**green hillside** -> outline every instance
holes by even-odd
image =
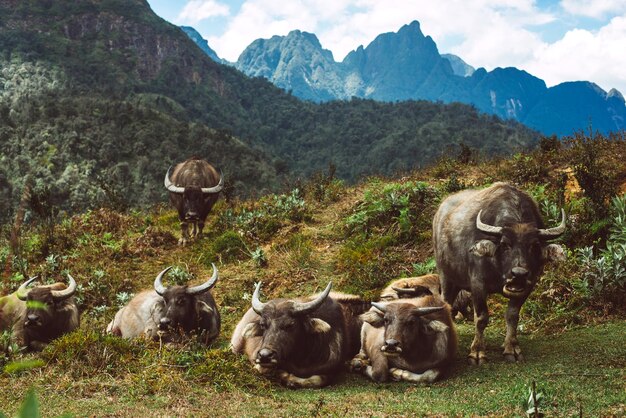
[[[262,79],[249,79],[235,69],[212,62],[181,30],[157,17],[143,0],[83,0],[71,2],[0,0],[0,140],[3,146],[0,173],[0,207],[12,209],[17,204],[27,173],[34,180],[36,193],[50,194],[58,207],[72,211],[98,207],[113,200],[124,206],[143,206],[164,200],[165,194],[160,185],[168,165],[197,153],[224,169],[231,195],[259,194],[278,189],[281,184],[324,170],[333,163],[340,178],[353,181],[368,173],[391,174],[419,167],[447,152],[455,152],[463,144],[485,152],[505,154],[537,143],[537,134],[520,125],[481,114],[469,106],[422,102],[388,103],[354,100],[317,105],[299,100]],[[111,188],[102,184],[111,181],[117,195],[111,198]]]
[[[303,415],[382,416],[523,416],[527,408],[528,389],[534,380],[541,395],[540,411],[551,416],[618,416],[624,413],[624,376],[626,349],[623,344],[626,288],[624,269],[626,234],[626,137],[579,136],[565,142],[543,140],[538,150],[504,159],[486,159],[474,153],[440,159],[437,163],[399,178],[371,177],[351,187],[326,172],[282,194],[270,194],[259,199],[220,201],[208,219],[204,238],[183,249],[175,243],[180,233],[175,212],[166,206],[128,212],[100,209],[69,217],[47,218],[43,212],[22,226],[18,246],[0,237],[1,295],[15,289],[27,275],[38,274],[45,281],[54,281],[70,271],[80,284],[78,300],[82,315],[80,329],[52,343],[42,353],[26,354],[13,351],[8,334],[0,338],[0,387],[21,389],[0,391],[0,413],[15,414],[30,387],[34,388],[43,415],[138,415],[287,416]],[[484,187],[497,180],[515,183],[535,197],[548,226],[557,224],[561,207],[566,209],[568,229],[562,240],[569,259],[561,264],[550,265],[521,312],[520,341],[527,360],[514,366],[503,361],[500,346],[503,337],[505,300],[498,296],[490,297],[491,321],[486,334],[490,364],[476,369],[464,361],[474,332],[471,323],[457,322],[461,345],[450,377],[427,387],[400,383],[375,384],[359,376],[346,373],[335,385],[321,390],[290,390],[257,375],[243,358],[232,355],[227,348],[233,327],[249,306],[254,282],[262,281],[264,297],[294,297],[319,290],[332,280],[335,289],[374,298],[391,279],[432,272],[431,221],[439,202],[450,193],[466,187]],[[213,291],[223,319],[221,336],[208,350],[193,340],[184,345],[160,346],[158,342],[128,341],[102,334],[114,314],[133,294],[152,285],[155,275],[166,266],[175,265],[171,280],[199,282],[211,274],[211,263],[217,263],[221,276]]]

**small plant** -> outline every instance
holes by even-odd
[[[193,279],[193,275],[186,270],[178,266],[175,266],[169,270],[168,275],[169,280],[176,285],[185,285]]]
[[[116,294],[116,301],[118,306],[121,307],[125,305],[130,301],[133,296],[133,294],[132,293],[124,292],[120,292]]]
[[[420,276],[428,274],[434,273],[436,269],[436,263],[434,258],[430,258],[422,263],[413,263],[413,274],[416,276]]]
[[[531,386],[528,389],[528,398],[525,403],[525,407],[526,413],[529,418],[541,418],[545,415],[539,411],[539,407],[544,396],[543,392],[537,392],[535,382],[533,381]]]
[[[265,253],[261,247],[257,247],[256,249],[250,252],[250,255],[252,259],[257,267],[266,267],[268,263],[268,261]]]

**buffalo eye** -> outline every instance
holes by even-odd
[[[184,298],[180,298],[176,300],[176,304],[180,306],[185,305],[185,301],[186,302]]]
[[[385,325],[389,325],[391,322],[391,318],[387,315],[385,315],[384,318],[384,323]]]
[[[500,247],[502,251],[509,251],[511,248],[510,244],[506,241],[502,241],[500,244]]]

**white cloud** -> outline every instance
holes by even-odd
[[[626,13],[626,2],[623,0],[561,0],[561,7],[567,12],[572,14],[595,18],[601,18],[608,14],[612,13],[619,14]]]
[[[579,29],[568,31],[562,39],[549,45],[545,44],[535,52],[534,57],[525,65],[528,71],[546,81],[549,86],[565,81],[584,80],[596,82],[606,91],[614,87],[626,94],[626,56],[623,52],[626,44],[626,16],[615,17],[606,25],[595,32]]]
[[[229,7],[214,0],[193,0],[188,2],[178,16],[177,20],[182,23],[196,24],[201,21],[208,18],[222,16],[228,16],[230,13]]]

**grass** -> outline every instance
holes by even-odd
[[[210,414],[215,416],[369,416],[446,415],[523,416],[523,405],[529,384],[534,380],[545,396],[541,411],[548,416],[574,416],[582,408],[585,416],[619,415],[624,412],[626,352],[621,336],[626,335],[626,324],[621,320],[591,327],[582,327],[557,335],[534,334],[521,336],[521,341],[527,360],[519,364],[506,364],[500,356],[501,327],[490,325],[487,334],[487,348],[492,361],[484,367],[466,366],[464,358],[473,334],[472,326],[463,323],[459,327],[461,349],[450,377],[430,386],[418,386],[401,383],[376,384],[360,376],[346,374],[333,386],[319,390],[289,390],[255,376],[244,361],[224,349],[224,337],[220,342],[221,348],[212,348],[191,361],[193,365],[187,368],[180,356],[185,350],[163,349],[154,346],[140,347],[145,354],[129,361],[142,365],[139,369],[112,374],[104,367],[92,370],[90,375],[76,379],[68,363],[50,361],[42,368],[25,372],[20,376],[1,377],[0,384],[7,387],[36,388],[43,416],[70,415],[112,415],[137,416],[141,414],[180,415]],[[23,391],[2,391],[3,412],[11,414],[17,410],[24,396]]]

